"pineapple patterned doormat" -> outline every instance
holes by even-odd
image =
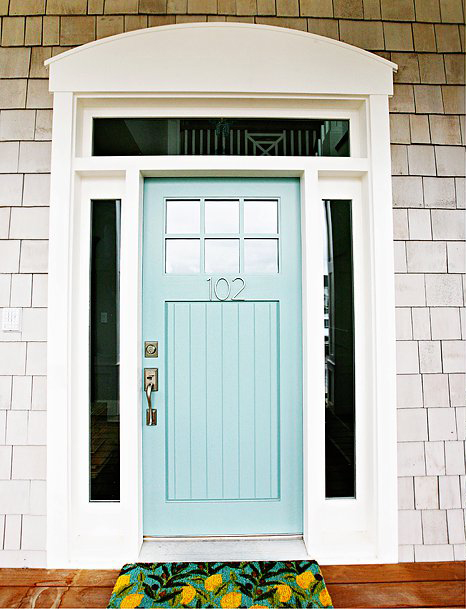
[[[314,607],[333,607],[332,602],[319,567],[315,561],[291,561],[283,562],[260,561],[256,562],[154,563],[139,563],[125,565],[121,571],[112,593],[108,608],[166,608],[206,608],[218,607],[223,609],[244,607],[262,609],[277,607],[307,608]]]

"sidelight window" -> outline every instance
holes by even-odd
[[[119,380],[120,376],[119,361],[119,282],[120,266],[119,261],[120,239],[120,200],[93,200],[91,208],[90,330],[90,501],[118,501],[120,497],[120,401]]]
[[[324,202],[325,223],[324,280],[325,373],[325,458],[326,498],[355,497],[355,388],[354,333],[353,277],[352,233],[351,201],[333,200]]]

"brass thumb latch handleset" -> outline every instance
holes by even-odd
[[[144,389],[146,396],[148,407],[146,410],[146,426],[153,426],[157,425],[157,409],[152,406],[152,391],[158,391],[158,368],[144,368]],[[158,341],[145,341],[145,357],[150,358],[154,358],[158,357]]]

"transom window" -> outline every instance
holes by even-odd
[[[170,118],[166,119],[150,118],[93,118],[93,156],[170,155],[219,155],[242,156],[319,156],[346,157],[350,156],[349,133],[349,120],[335,120],[313,119],[304,120],[292,119],[204,118]]]
[[[269,274],[279,272],[279,199],[211,199],[199,199],[167,199],[165,203],[165,272],[170,274],[227,273]]]

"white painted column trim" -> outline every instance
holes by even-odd
[[[315,434],[315,428],[324,430],[325,418],[325,374],[324,319],[323,252],[323,223],[322,206],[319,189],[317,167],[306,169],[301,182],[302,280],[303,352],[303,446],[304,540],[308,553],[312,555],[315,544],[316,498],[325,496],[325,439],[323,434]],[[322,465],[318,468],[314,467],[316,462]]]
[[[68,544],[70,489],[70,469],[69,454],[70,438],[69,427],[70,393],[72,389],[70,364],[72,351],[71,326],[69,316],[72,293],[71,255],[73,222],[72,217],[72,159],[74,119],[74,101],[72,93],[63,92],[54,94],[53,113],[53,133],[51,167],[50,218],[49,225],[52,238],[49,242],[48,285],[47,395],[47,563],[50,568],[62,567],[67,562]]]
[[[142,365],[141,343],[142,331],[142,231],[143,179],[138,169],[130,169],[126,172],[125,193],[121,210],[121,264],[120,287],[120,369],[124,371],[120,378],[120,427],[126,431],[121,434],[120,452],[121,464],[121,507],[125,525],[127,540],[125,557],[127,561],[137,561],[142,543],[142,407],[141,399]]]
[[[371,259],[373,264],[372,277],[374,288],[374,326],[372,336],[374,342],[375,402],[377,404],[374,433],[377,448],[376,479],[374,480],[376,503],[375,507],[377,523],[377,554],[380,562],[398,562],[397,453],[396,386],[395,277],[394,271],[393,220],[391,176],[390,137],[388,99],[387,95],[370,95],[368,106],[368,154],[371,167],[368,184],[371,217],[372,251]]]

